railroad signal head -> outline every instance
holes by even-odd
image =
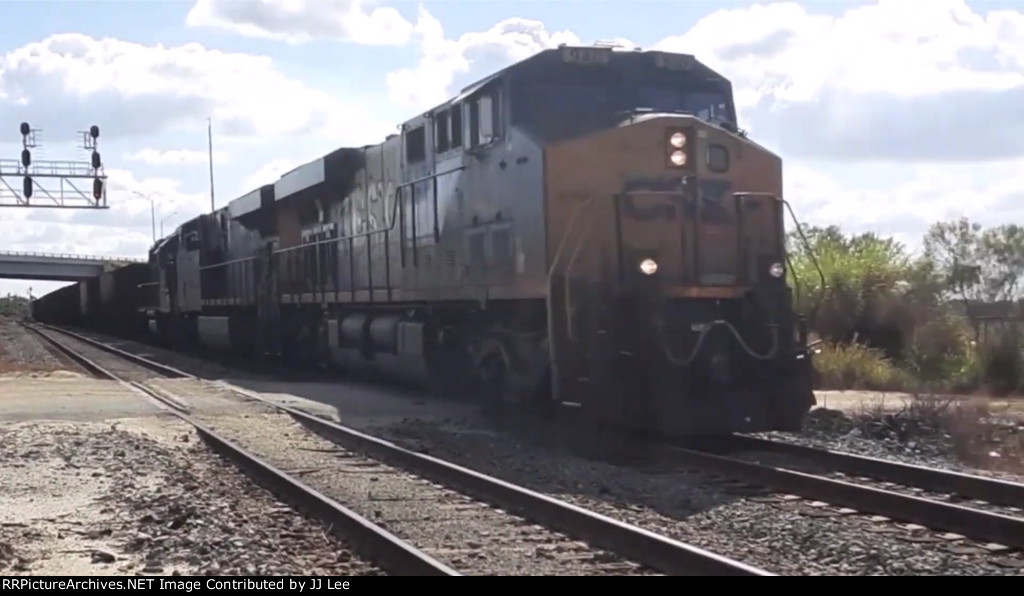
[[[103,183],[102,179],[98,178],[94,178],[93,187],[93,194],[94,198],[98,200],[102,198],[103,194]]]
[[[33,182],[31,176],[24,176],[23,181],[23,194],[25,198],[31,198],[33,190]]]
[[[92,125],[89,130],[89,134],[93,139],[97,139],[100,133],[97,125]]]
[[[93,169],[98,169],[102,166],[100,155],[97,151],[93,150],[91,157],[91,164]]]
[[[31,152],[27,148],[22,150],[21,157],[21,162],[23,166],[27,168],[31,165]]]
[[[27,136],[30,134],[31,130],[30,125],[26,122],[22,122],[20,125],[20,132],[22,136]]]

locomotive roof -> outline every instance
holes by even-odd
[[[661,57],[669,57],[686,62],[686,70],[690,70],[706,77],[728,80],[692,55],[683,53],[658,50],[626,50],[605,46],[570,46],[563,44],[556,48],[546,49],[484,77],[462,89],[457,95],[424,113],[429,113],[439,108],[453,104],[463,100],[491,82],[505,75],[553,64],[561,64],[569,61],[566,57],[567,53],[575,52],[614,56],[612,64],[630,68],[637,66],[653,65]]]
[[[324,184],[333,185],[343,187],[349,182],[351,177],[361,166],[364,158],[361,149],[349,147],[343,147],[329,153],[297,167],[281,176],[273,185],[275,201],[279,201],[317,188]]]
[[[613,68],[626,69],[662,67],[687,70],[709,78],[726,79],[691,55],[675,52],[657,51],[623,50],[606,46],[571,46],[563,45],[556,48],[546,49],[495,72],[465,87],[455,96],[406,122],[417,119],[436,110],[458,103],[488,84],[508,74],[544,69],[548,65],[605,57]],[[343,147],[299,166],[285,173],[273,183],[239,197],[230,203],[232,217],[238,211],[248,212],[258,201],[258,194],[272,187],[275,202],[313,190],[326,183],[344,183],[336,178],[351,169],[353,159],[360,159],[358,148]]]

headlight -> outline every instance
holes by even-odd
[[[780,278],[784,275],[785,271],[784,266],[780,263],[774,263],[770,266],[769,271],[770,275],[776,278]]]
[[[644,259],[640,264],[640,269],[642,273],[649,276],[654,274],[657,270],[658,266],[656,262],[652,259]]]
[[[670,160],[672,164],[678,167],[685,165],[686,161],[686,156],[684,152],[680,150],[677,150],[672,152],[670,156]]]
[[[672,134],[669,140],[670,144],[674,147],[678,149],[684,147],[686,143],[686,137],[682,132],[677,132]]]

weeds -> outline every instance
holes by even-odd
[[[978,244],[983,235],[992,247],[964,252],[975,256],[979,264],[967,266],[954,259],[951,264],[939,253],[948,225],[937,224],[925,239],[932,250],[923,257],[911,257],[900,243],[871,234],[845,235],[836,227],[806,230],[811,249],[826,279],[823,287],[805,247],[799,242],[789,242],[793,264],[790,274],[797,310],[808,314],[810,327],[826,343],[815,359],[818,388],[919,392],[1015,394],[1024,393],[1024,321],[1008,323],[982,334],[982,320],[969,318],[970,308],[964,307],[977,297],[990,302],[1000,296],[1012,296],[1018,280],[1024,280],[1024,271],[1016,271],[1024,261],[1024,247],[1009,242],[1018,237],[1000,228],[985,232],[964,223],[961,227],[979,237],[957,236],[957,242]],[[1020,252],[1020,258],[1003,258]]]

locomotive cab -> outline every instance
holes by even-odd
[[[785,230],[781,159],[738,131],[730,82],[689,56],[656,52],[616,52],[606,48],[560,48],[550,61],[520,72],[512,93],[512,121],[543,144],[548,267],[548,332],[554,402],[630,426],[676,435],[797,428],[813,403],[810,362],[786,280]]]

